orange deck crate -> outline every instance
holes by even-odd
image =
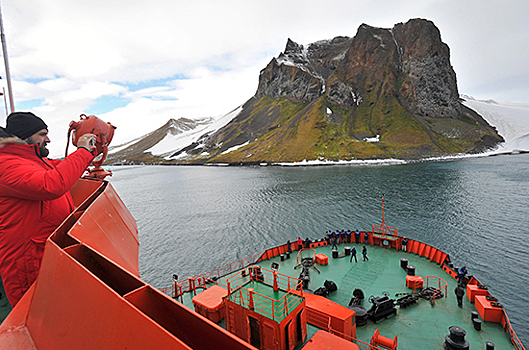
[[[207,318],[213,322],[217,323],[225,317],[225,308],[223,296],[227,296],[227,291],[225,288],[215,285],[197,295],[193,297],[192,301],[194,305],[196,312]]]
[[[306,301],[307,319],[308,323],[318,327],[328,329],[330,327],[336,331],[339,336],[347,338],[351,337],[355,338],[356,334],[355,311],[328,299],[322,296],[308,293],[303,293]],[[297,294],[299,293],[292,291]]]
[[[353,350],[357,350],[361,349],[357,345],[352,342],[339,337],[322,330],[318,330],[314,335],[306,344],[303,348],[303,350],[319,350],[332,349]]]
[[[484,296],[490,295],[489,294],[487,289],[480,289],[477,284],[468,284],[467,287],[467,296],[470,302],[474,304],[475,298],[475,297],[479,295]]]
[[[328,263],[328,257],[324,254],[320,253],[315,255],[316,263],[320,264],[321,265],[327,265]]]
[[[486,296],[480,295],[475,296],[475,306],[476,310],[484,321],[495,322],[499,323],[502,319],[503,315],[503,311],[501,307],[492,306],[490,301],[486,299]]]
[[[419,276],[415,276],[407,275],[406,278],[406,285],[408,288],[417,289],[422,289],[423,287],[423,278]]]

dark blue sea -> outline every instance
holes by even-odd
[[[142,166],[112,167],[114,174],[110,180],[137,221],[140,240],[140,273],[143,280],[158,288],[170,287],[173,274],[185,277],[206,272],[215,268],[300,237],[320,238],[328,230],[356,229],[367,230],[382,220],[382,198],[385,198],[385,220],[388,225],[398,227],[400,234],[429,244],[449,254],[456,266],[466,265],[469,273],[477,277],[505,307],[518,334],[524,344],[529,344],[529,201],[529,154],[512,155],[396,165],[350,165],[293,167]]]

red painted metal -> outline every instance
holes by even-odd
[[[448,258],[448,255],[446,253],[442,252],[441,253],[438,263],[439,262],[440,265],[443,265]]]
[[[360,350],[359,346],[349,341],[327,332],[319,330],[314,335],[307,343],[303,348],[303,350],[325,350],[330,349],[353,350]]]
[[[233,349],[256,349],[240,339],[145,283],[138,276],[138,246],[136,223],[111,186],[105,182],[81,179],[72,190],[77,208],[50,237],[47,241],[38,279],[0,326],[0,342],[3,348],[18,349],[111,349],[116,348],[143,349],[210,349],[213,342],[218,348]]]
[[[444,291],[444,295],[447,296],[447,282],[444,280],[436,276],[427,276],[424,278],[426,281],[426,287],[430,287],[434,288],[432,303],[435,303],[437,291]]]
[[[342,337],[350,340],[356,338],[356,324],[354,321],[355,311],[321,296],[308,293],[304,294],[306,300],[307,318],[308,323],[320,328],[325,329]]]
[[[202,315],[206,317],[210,320],[216,323],[220,322],[225,316],[225,308],[224,297],[228,295],[228,291],[225,288],[215,285],[193,297],[192,301],[195,307],[195,311]]]
[[[430,260],[439,264],[442,253],[441,251],[435,248],[433,248],[431,253],[430,256],[431,256]]]
[[[467,290],[466,292],[468,300],[472,303],[476,302],[475,301],[476,296],[489,296],[488,290],[479,288],[479,284],[475,283],[477,284],[467,284]]]
[[[421,256],[425,257],[429,259],[429,257],[432,247],[426,244],[425,245],[425,246],[422,252]]]
[[[489,300],[487,300],[485,295],[475,295],[475,306],[476,310],[479,314],[483,321],[493,322],[498,323],[502,322],[505,323],[503,311],[501,307],[493,306]]]
[[[310,258],[314,260],[315,262],[316,250],[311,248],[310,249],[306,248],[303,248],[299,250],[297,256],[296,265],[302,264],[301,263],[304,258]]]
[[[305,303],[303,294],[299,295],[288,288],[292,287],[301,289],[301,282],[289,276],[281,274],[274,270],[270,270],[257,266],[250,266],[248,274],[237,274],[227,279],[228,289],[228,294],[225,298],[226,312],[226,326],[229,331],[252,344],[259,344],[259,348],[263,350],[290,350],[302,342],[306,335],[306,319],[304,315]],[[282,290],[286,293],[278,300],[262,294],[247,286],[253,283],[273,285],[274,291]]]
[[[420,242],[419,242],[418,246],[417,253],[419,256],[423,256],[423,252],[425,248],[426,245],[424,243]]]
[[[92,202],[79,221],[69,229],[68,235],[88,246],[137,276],[139,276],[138,262],[139,246],[136,223],[113,188],[109,186],[101,193],[96,201]]]
[[[396,334],[393,339],[391,338],[380,335],[379,330],[377,327],[371,339],[370,343],[375,346],[381,347],[385,349],[394,350],[396,350],[398,341]]]
[[[273,320],[285,317],[289,312],[299,301],[297,294],[294,290],[301,290],[301,297],[303,297],[303,292],[301,286],[301,281],[290,276],[279,273],[275,270],[271,270],[257,266],[250,266],[248,274],[237,274],[231,277],[227,280],[228,288],[228,294],[227,298],[243,305],[250,305],[250,300],[255,307],[261,310],[260,313]],[[271,286],[275,283],[277,288],[286,291],[286,294],[278,300],[266,296],[244,287],[251,281],[257,281],[262,282]],[[258,269],[260,273],[255,273]],[[238,290],[239,294],[232,294],[237,292]]]
[[[328,258],[325,254],[321,253],[315,255],[315,259],[316,263],[320,264],[321,265],[328,265]]]
[[[409,239],[407,247],[408,251],[411,253],[417,254],[418,249],[419,245],[419,242],[414,240]]]

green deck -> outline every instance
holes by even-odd
[[[381,247],[368,245],[368,253],[369,261],[362,261],[362,244],[356,244],[358,263],[349,262],[349,256],[333,259],[330,247],[326,246],[317,248],[317,253],[323,253],[329,257],[329,264],[325,266],[315,264],[320,273],[311,268],[309,289],[315,290],[323,285],[325,280],[334,281],[339,289],[330,294],[328,298],[343,305],[348,305],[352,297],[352,291],[356,288],[362,289],[366,297],[361,305],[369,310],[371,306],[367,299],[372,295],[381,297],[383,292],[388,292],[391,298],[397,299],[395,293],[408,293],[412,290],[407,288],[405,280],[406,273],[400,266],[400,258],[409,259],[409,265],[416,266],[416,276],[437,276],[448,282],[448,295],[436,301],[433,307],[428,300],[419,299],[417,303],[402,309],[397,307],[397,315],[379,321],[375,324],[370,319],[364,327],[357,327],[357,338],[365,342],[369,341],[375,329],[380,328],[380,334],[391,338],[398,335],[398,349],[444,349],[444,338],[449,333],[448,328],[453,325],[461,326],[466,332],[466,337],[472,349],[484,349],[487,341],[493,342],[497,349],[516,349],[511,343],[510,338],[499,323],[483,322],[481,331],[474,330],[471,319],[471,311],[475,311],[474,304],[470,303],[466,295],[463,301],[463,308],[458,307],[454,292],[457,282],[440,268],[438,264],[418,255]],[[269,268],[272,262],[279,263],[279,273],[297,277],[302,269],[294,269],[297,251],[293,251],[289,259],[282,261],[277,257],[259,263],[262,267]],[[308,330],[308,337],[312,336],[318,329],[309,325]],[[183,303],[192,308],[191,297],[186,296]],[[345,243],[339,246],[342,255]]]

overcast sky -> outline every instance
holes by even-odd
[[[411,18],[425,18],[433,21],[440,30],[442,39],[451,48],[451,62],[457,74],[459,92],[483,99],[529,103],[529,0],[440,0],[436,1],[356,0],[298,0],[213,0],[1,0],[1,6],[14,91],[15,109],[19,111],[32,111],[44,119],[50,130],[52,156],[64,153],[68,123],[83,113],[94,114],[117,127],[113,146],[138,137],[163,125],[168,119],[212,117],[226,114],[253,96],[257,88],[259,72],[274,57],[284,50],[288,37],[302,45],[337,36],[353,37],[362,23],[377,27],[390,28]],[[5,109],[0,107],[0,126],[5,126]],[[3,64],[0,75],[5,76]],[[0,84],[7,86],[4,78]]]

